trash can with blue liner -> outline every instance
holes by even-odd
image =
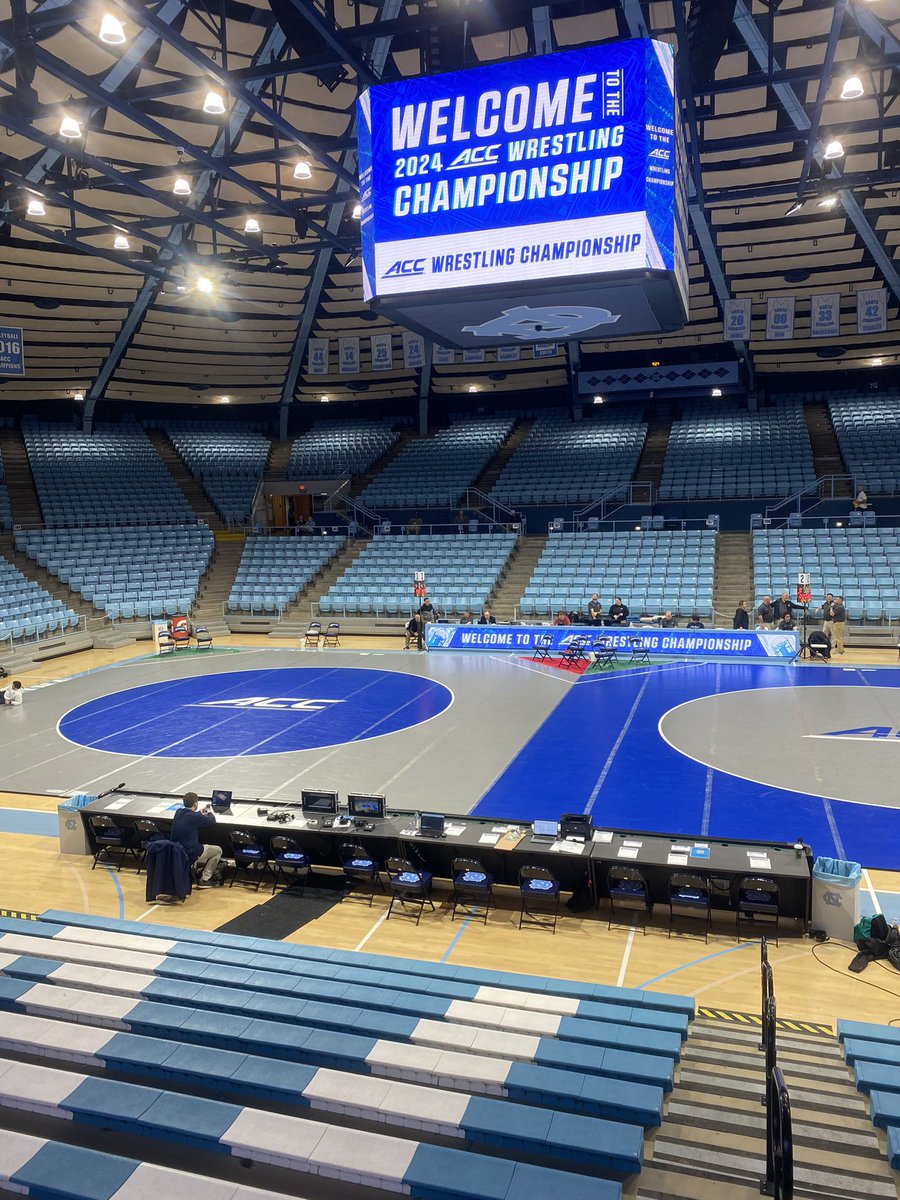
[[[862,868],[859,863],[826,857],[817,857],[812,870],[812,930],[822,930],[831,938],[848,942],[853,942],[853,931],[860,918],[860,889]]]
[[[76,794],[61,802],[58,806],[59,840],[61,853],[82,856],[90,855],[91,851],[80,809],[98,798],[94,795],[86,794]]]

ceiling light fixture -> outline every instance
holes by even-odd
[[[320,398],[320,402],[323,403],[328,403],[330,398],[326,395],[321,395]]]
[[[128,251],[130,246],[128,237],[122,234],[117,234],[114,239],[114,249],[118,251]]]
[[[124,43],[126,39],[123,24],[119,19],[110,13],[106,13],[102,18],[99,33],[100,40],[106,44],[115,45]]]
[[[33,197],[28,201],[27,212],[27,217],[42,217],[46,215],[45,207],[43,201],[37,197]]]
[[[841,142],[835,139],[827,143],[824,152],[824,157],[825,161],[832,161],[840,158],[844,156],[844,149]]]
[[[602,405],[604,402],[604,398],[598,394],[593,397],[593,404],[598,405]]]
[[[471,393],[477,393],[478,389],[476,385],[471,385],[468,387],[468,391],[471,395]]]
[[[230,403],[231,398],[227,395],[222,395],[220,398],[220,402],[226,404]]]
[[[84,401],[84,395],[81,391],[76,391],[73,397],[75,401],[80,403]]]
[[[722,389],[718,387],[713,387],[711,393],[712,397],[722,397]]]
[[[837,203],[837,196],[833,195],[828,195],[818,201],[818,207],[824,209],[830,209],[835,207]]]
[[[261,231],[260,225],[257,219],[253,217],[246,218],[243,230],[245,234],[258,235]]]
[[[803,208],[803,200],[798,199],[789,206],[785,213],[786,218],[795,214]]]
[[[293,176],[295,180],[307,180],[311,179],[312,173],[309,162],[301,159],[295,165]]]
[[[70,140],[78,139],[83,135],[79,121],[70,115],[64,115],[61,120],[59,131],[59,137]]]
[[[883,359],[880,357],[876,357],[871,360],[871,365],[874,367],[879,367],[883,365]]]
[[[361,204],[357,202],[354,206],[352,212],[352,217],[357,220],[361,219],[362,212],[362,208]]]
[[[841,100],[852,100],[861,97],[864,93],[864,86],[859,76],[851,75],[844,81],[840,96]]]
[[[225,106],[223,98],[221,94],[214,90],[210,90],[206,94],[203,104],[203,111],[212,115],[222,115],[225,111]]]
[[[173,187],[173,193],[178,196],[190,196],[192,189],[190,179],[179,175],[175,180]]]
[[[196,279],[196,287],[198,291],[204,294],[210,294],[213,290],[213,282],[207,277],[201,276]]]

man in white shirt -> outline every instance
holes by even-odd
[[[868,499],[867,494],[861,486],[853,503],[853,508],[859,510],[865,511],[868,507]]]
[[[3,699],[4,705],[18,706],[23,703],[23,690],[21,682],[17,680],[11,683],[5,690],[3,694]]]

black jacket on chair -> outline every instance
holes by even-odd
[[[182,900],[191,894],[192,888],[189,856],[182,846],[168,839],[161,839],[148,844],[146,856],[146,899],[149,903],[161,895],[174,896]]]

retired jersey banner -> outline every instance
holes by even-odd
[[[435,345],[433,353],[433,362],[437,365],[452,365],[455,361],[455,353],[454,348]]]
[[[404,366],[409,369],[418,369],[423,368],[425,359],[424,350],[424,339],[421,335],[404,330],[402,337]]]
[[[329,367],[329,344],[328,339],[310,338],[308,344],[308,373],[316,375],[327,374]]]
[[[811,296],[810,336],[814,338],[819,337],[836,337],[840,335],[840,293],[828,293]]]
[[[740,341],[745,341],[749,339],[751,331],[751,299],[728,299],[723,302],[723,340]]]
[[[339,373],[344,374],[354,374],[359,373],[360,367],[359,351],[360,343],[359,337],[340,337],[339,342]]]
[[[791,340],[794,335],[795,296],[790,296],[769,298],[767,301],[766,340]]]
[[[554,357],[557,353],[557,342],[537,342],[533,344],[532,355],[535,359],[541,358]]]
[[[371,357],[371,365],[373,370],[389,370],[393,368],[392,340],[391,333],[373,334],[370,339]]]
[[[887,294],[884,288],[861,290],[857,292],[857,320],[858,334],[885,333],[887,326]]]
[[[24,376],[25,372],[24,357],[24,345],[21,327],[14,327],[0,326],[0,376]]]
[[[497,362],[520,361],[520,347],[516,345],[502,345],[497,348]]]
[[[485,360],[485,350],[482,348],[465,348],[463,351],[463,363],[469,364],[478,363],[483,363]]]

